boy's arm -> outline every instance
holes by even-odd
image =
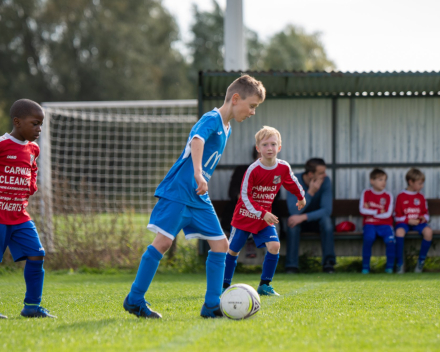
[[[401,196],[399,195],[398,195],[396,200],[395,213],[395,221],[397,222],[404,223],[408,223],[408,218],[404,213],[403,209],[402,204],[403,201]]]
[[[193,163],[194,171],[194,177],[198,187],[196,188],[197,195],[204,195],[208,190],[208,185],[202,173],[202,161],[204,146],[204,141],[198,137],[194,137],[191,142],[191,155]]]
[[[32,164],[31,169],[30,191],[30,195],[32,195],[36,193],[38,189],[37,184],[37,175],[38,171],[37,162],[36,162],[39,155],[39,149],[36,153],[35,158]]]
[[[260,204],[253,199],[252,194],[253,186],[254,186],[252,170],[249,167],[244,176],[243,183],[242,181],[241,191],[240,195],[248,211],[256,216],[261,219],[269,212],[263,208]]]
[[[305,193],[302,186],[301,185],[296,177],[293,172],[289,169],[289,171],[283,181],[283,186],[284,186],[286,190],[295,195],[298,201],[300,201],[305,198]]]
[[[393,198],[392,194],[387,192],[390,198],[390,200],[388,206],[388,207],[384,213],[379,214],[375,215],[375,218],[380,219],[386,219],[392,216],[393,212]]]
[[[365,198],[365,196],[366,190],[364,190],[360,198],[359,206],[359,210],[361,214],[361,215],[368,216],[375,216],[377,213],[377,209],[370,209],[366,207]]]
[[[425,219],[420,221],[424,222],[429,222],[430,218],[429,211],[428,212],[428,207],[426,199],[423,199],[422,206],[422,213],[420,215]]]

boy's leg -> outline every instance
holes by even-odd
[[[270,284],[272,281],[275,274],[276,269],[279,258],[280,243],[276,241],[272,241],[266,243],[267,250],[263,264],[263,266],[260,284],[258,288],[258,293],[261,295],[280,296],[277,292],[276,293]]]
[[[157,271],[160,261],[163,257],[163,254],[171,247],[173,240],[158,232],[152,244],[147,247],[147,249],[142,256],[141,260],[135,280],[132,285],[131,290],[128,296],[128,303],[131,305],[135,305],[139,306],[145,303],[145,299],[144,297]]]
[[[33,221],[29,221],[24,223],[16,225],[12,225],[12,233],[9,248],[15,261],[27,260],[24,271],[24,277],[26,285],[26,291],[24,301],[24,307],[21,313],[22,316],[30,318],[41,317],[46,317],[55,318],[46,309],[41,307],[42,296],[45,272],[43,266],[44,262],[45,252],[40,240],[37,230]]]
[[[432,243],[433,234],[432,229],[425,224],[421,225],[425,225],[421,233],[423,237],[419,254],[418,262],[416,266],[415,271],[416,273],[420,273],[423,271],[423,267],[429,250]]]
[[[190,215],[185,205],[167,200],[161,198],[154,208],[150,218],[150,222],[147,228],[151,231],[157,234],[152,244],[148,246],[146,252],[142,255],[137,274],[130,291],[123,303],[124,309],[130,313],[142,318],[161,318],[160,314],[149,309],[146,301],[144,297],[155,275],[164,253],[170,248],[175,237],[179,232],[185,223],[190,221]],[[174,222],[169,220],[174,218]],[[176,217],[177,214],[181,215]]]
[[[406,224],[398,224],[395,231],[396,235],[396,264],[397,268],[396,273],[403,274],[404,272],[403,260],[404,256],[404,237],[407,232],[409,228]]]
[[[363,257],[362,264],[362,273],[369,273],[370,269],[370,262],[372,247],[376,237],[376,233],[375,226],[373,225],[364,225],[363,230],[363,244],[362,257]]]
[[[396,242],[392,226],[385,225],[381,225],[377,227],[379,236],[383,238],[386,248],[386,258],[387,258],[385,270],[386,273],[393,273],[393,269],[395,261],[396,253]]]
[[[225,270],[223,282],[223,287],[224,289],[230,286],[232,281],[233,276],[237,265],[237,261],[239,253],[242,249],[246,243],[249,236],[249,232],[240,230],[232,226],[232,228],[229,239],[229,250],[226,256],[225,266]]]

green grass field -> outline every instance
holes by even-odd
[[[253,318],[242,321],[234,321],[227,319],[205,320],[199,317],[205,286],[204,274],[158,274],[146,297],[164,317],[161,321],[141,320],[123,311],[122,302],[134,278],[134,274],[99,275],[83,274],[62,274],[50,273],[46,275],[43,303],[59,319],[26,319],[19,316],[25,288],[22,275],[17,273],[0,275],[0,312],[9,316],[9,320],[0,320],[0,349],[4,351],[224,351],[374,351],[438,351],[440,347],[440,273],[394,275],[376,274],[365,276],[358,274],[304,274],[296,276],[281,274],[276,276],[274,286],[283,297],[262,297],[262,310]],[[259,275],[235,275],[234,283],[242,282],[257,286]]]

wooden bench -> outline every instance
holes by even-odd
[[[334,232],[335,248],[335,252],[337,256],[362,256],[362,228],[358,229],[354,232],[343,232],[345,233]],[[335,199],[333,205],[333,209],[332,218],[361,217],[359,210],[359,199]],[[319,233],[301,233],[300,255],[306,253],[310,256],[322,256]],[[405,250],[417,253],[420,247],[421,237],[417,232],[410,231],[405,238]],[[440,230],[434,229],[434,241],[427,256],[440,256],[440,246],[436,246],[436,242],[440,239]],[[440,215],[440,199],[427,199],[430,216],[436,215]],[[382,240],[376,240],[372,250],[372,256],[385,256],[385,246]],[[229,201],[212,201],[218,217],[222,214]],[[281,200],[279,204],[280,213],[280,217],[286,219],[289,215],[287,205],[285,200]],[[280,254],[285,256],[285,241],[281,240],[282,244]]]

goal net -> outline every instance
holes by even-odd
[[[50,247],[53,242],[53,226],[52,219],[59,214],[98,213],[120,213],[128,211],[139,213],[150,213],[155,204],[154,191],[182,151],[191,128],[197,120],[197,100],[179,100],[177,101],[137,101],[101,102],[44,103],[45,120],[39,141],[41,152],[38,162],[39,168],[39,199],[36,211],[45,221],[41,230],[45,245]]]

